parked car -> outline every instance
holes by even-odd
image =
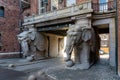
[[[102,50],[99,50],[99,54],[102,55],[106,53]]]

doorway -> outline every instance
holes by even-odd
[[[107,43],[106,40],[103,40],[103,43],[102,43],[103,45],[102,46],[104,46],[104,48],[101,47],[101,49],[103,49],[104,50],[105,49],[105,46],[108,47],[109,50],[108,51],[109,52],[109,60],[108,60],[109,62],[108,62],[110,66],[115,67],[116,68],[116,56],[115,55],[116,55],[116,49],[115,49],[116,44],[115,44],[116,38],[115,38],[115,19],[114,18],[102,19],[101,20],[96,20],[93,22],[93,26],[98,29],[98,33],[100,35],[100,34],[103,34],[103,35],[108,35],[109,38],[108,39]],[[104,45],[104,42],[106,45]],[[104,36],[105,38],[106,36]],[[107,44],[108,43],[108,44]],[[109,46],[109,47],[108,47]]]
[[[99,49],[100,62],[105,65],[109,65],[110,60],[109,62],[110,58],[110,50],[109,52],[110,48],[110,44],[109,46],[110,42],[109,39],[110,41],[109,34],[110,33],[101,33],[103,34],[99,34],[100,38],[100,51]]]

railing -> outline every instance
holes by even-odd
[[[30,6],[30,0],[21,0],[21,8],[26,9],[24,8],[29,8]]]
[[[111,2],[101,3],[92,3],[92,7],[94,11],[95,12],[105,12],[110,11],[115,9],[114,5],[114,1],[109,1]]]
[[[44,13],[45,14],[35,15],[27,17],[24,18],[24,22],[23,25],[27,25],[41,22],[52,20],[62,18],[68,17],[76,15],[88,13],[93,12],[91,5],[91,2],[87,2],[82,4],[76,5],[74,5],[69,7],[63,8],[65,9],[57,10],[53,11]]]

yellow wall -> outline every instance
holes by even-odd
[[[109,53],[109,47],[101,47],[101,50],[105,51],[103,52]]]

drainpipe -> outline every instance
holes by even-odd
[[[19,0],[19,6],[20,10],[19,15],[19,25],[20,31],[21,33],[21,27],[20,29],[21,25],[21,16],[22,12],[21,5],[21,0]],[[19,55],[21,59],[22,57],[22,49],[20,44],[19,43],[20,49],[20,54]]]
[[[117,0],[114,0],[114,3],[116,12],[114,13],[116,13],[115,20],[115,28],[116,32],[115,30],[116,38],[116,44],[115,42],[116,46],[116,54],[115,52],[116,56],[116,74],[118,74],[118,17],[117,4]]]

